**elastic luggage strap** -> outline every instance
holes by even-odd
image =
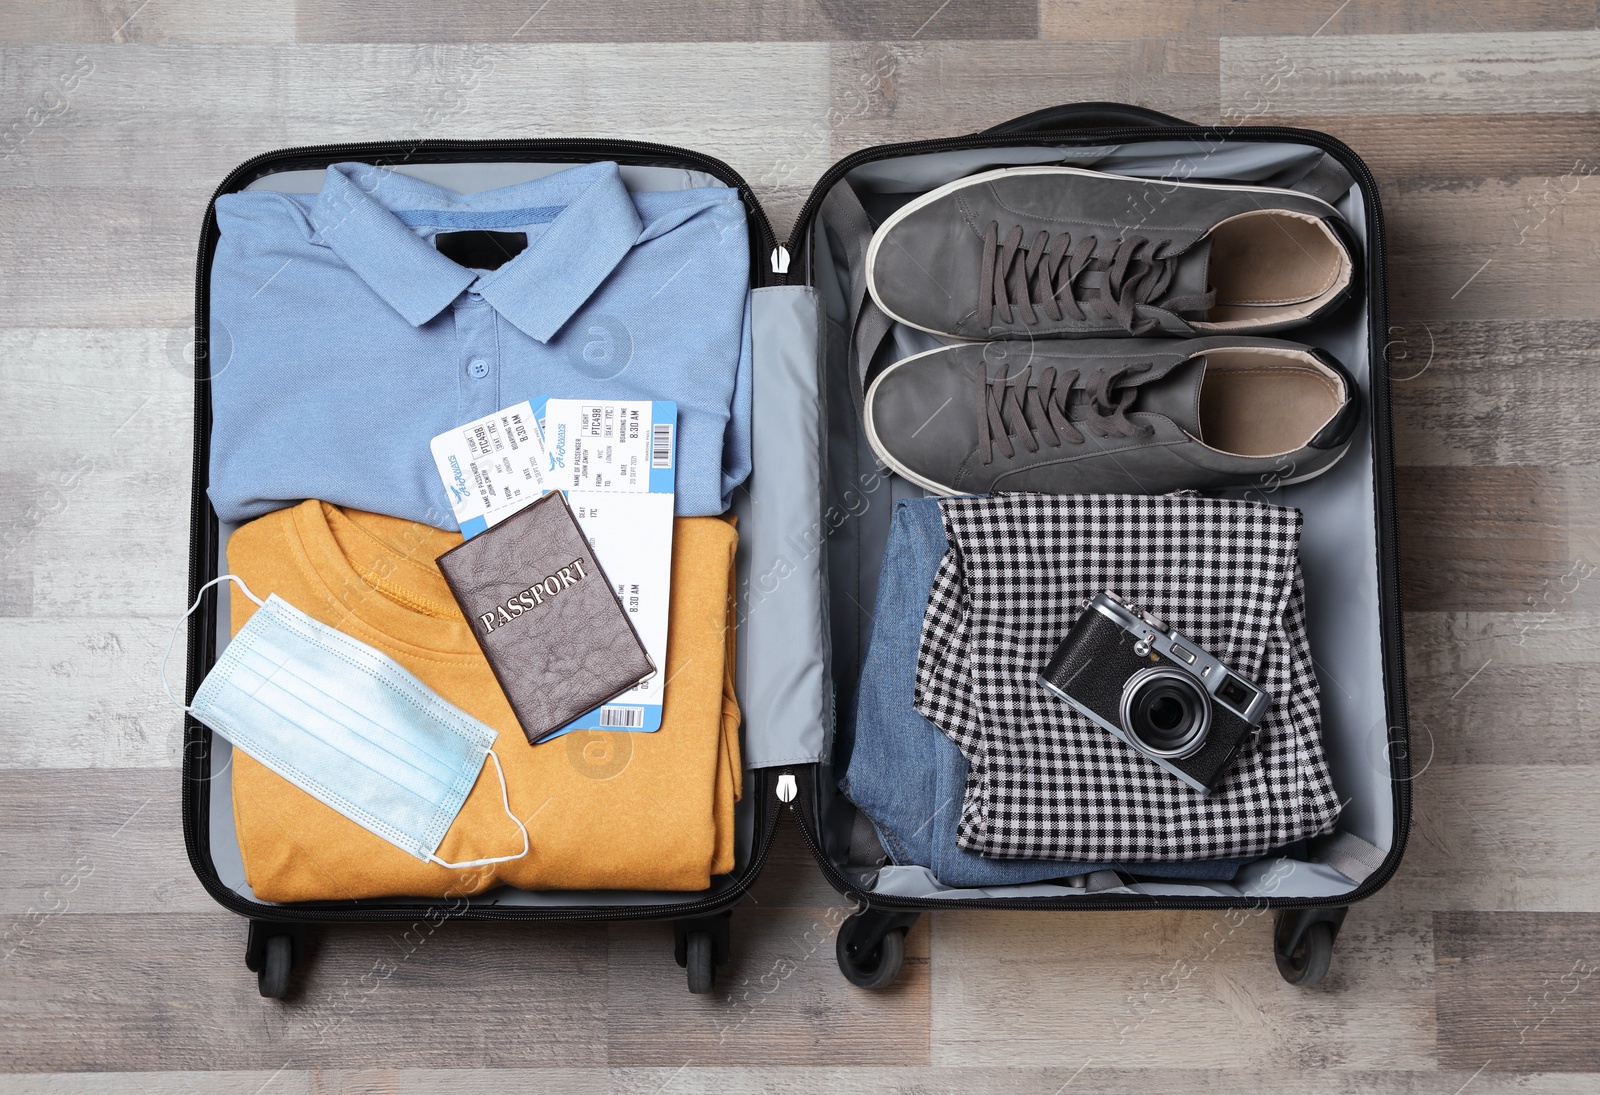
[[[1339,831],[1315,843],[1315,854],[1319,860],[1358,884],[1366,880],[1381,867],[1386,856],[1383,850],[1349,832]]]

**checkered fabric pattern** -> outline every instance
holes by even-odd
[[[918,660],[916,707],[956,743],[971,764],[957,843],[991,857],[1131,862],[1254,855],[1331,828],[1339,809],[1321,744],[1319,697],[1306,637],[1304,590],[1297,556],[1302,514],[1291,508],[1178,494],[1163,496],[1005,494],[940,502],[951,547],[942,562],[926,609]],[[1209,797],[1186,785],[1039,686],[1038,676],[1087,599],[1107,589],[1162,618],[1274,698],[1260,734]]]

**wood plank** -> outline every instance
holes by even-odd
[[[1485,1067],[1497,1071],[1594,1072],[1600,1069],[1600,1042],[1594,1037],[1600,1023],[1600,915],[1585,913],[1458,912],[1437,914],[1434,919],[1439,988],[1439,1051],[1442,1065],[1457,1068]]]
[[[839,46],[832,49],[832,159],[872,144],[956,135],[982,129],[1049,104],[1088,100],[1113,100],[1139,103],[1204,123],[1217,117],[1217,59],[1214,42],[1123,40],[1035,43],[1023,48],[1012,42],[902,43],[873,46]]]
[[[1595,605],[1600,594],[1600,584],[1590,580],[1600,562],[1600,466],[1586,464],[1564,468],[1568,496],[1578,500],[1578,504],[1571,506],[1567,515],[1567,533],[1570,558],[1582,580],[1577,589],[1570,589],[1572,577],[1565,577],[1561,590],[1551,590],[1548,586],[1533,593],[1537,611],[1547,612],[1554,602],[1563,606],[1586,607]],[[1568,593],[1568,601],[1561,600],[1560,593]]]
[[[929,1060],[929,956],[926,918],[908,936],[906,965],[899,981],[883,992],[864,992],[848,984],[839,972],[835,956],[835,930],[851,908],[834,904],[812,909],[739,908],[732,919],[732,963],[718,971],[718,993],[700,1000],[685,995],[684,972],[662,955],[671,935],[658,926],[617,923],[612,925],[607,1005],[607,1063],[612,1067],[659,1066],[668,1068],[740,1065],[757,1058],[768,1065],[926,1065]]]
[[[1600,322],[1591,320],[1502,320],[1395,323],[1389,332],[1397,463],[1403,466],[1495,464],[1580,465],[1596,463],[1600,447],[1600,423],[1591,411],[1600,401]]]
[[[1586,165],[1567,177],[1539,177],[1458,185],[1397,185],[1380,190],[1388,232],[1389,288],[1394,323],[1405,325],[1436,321],[1523,320],[1548,317],[1589,318],[1600,316],[1600,283],[1586,275],[1600,241],[1600,161],[1600,155],[1578,148],[1573,151]]]
[[[7,46],[0,49],[0,96],[12,103],[49,101],[64,74],[90,67],[69,95],[69,107],[44,118],[6,160],[4,182],[16,187],[210,188],[243,159],[282,146],[376,139],[606,136],[695,147],[752,173],[795,151],[828,116],[828,47],[819,43],[680,43],[676,44],[228,46]],[[826,168],[824,146],[806,164],[808,181]],[[190,204],[189,236],[197,234],[198,212]],[[159,155],[147,141],[161,133]],[[179,204],[184,196],[168,194],[166,204]]]
[[[399,1095],[401,1071],[392,1069],[347,1070],[318,1070],[310,1075],[312,1095]],[[594,1070],[589,1075],[597,1075],[599,1070]]]
[[[1388,3],[1359,0],[1346,4],[1330,4],[1323,0],[1137,0],[1116,4],[1105,0],[1041,0],[1040,37],[1086,40],[1119,36],[1131,25],[1152,36],[1294,35],[1298,36],[1371,35],[1410,35],[1454,31],[1508,32],[1594,29],[1596,8],[1590,0],[1487,0],[1464,6],[1451,0],[1420,0],[1410,3]]]
[[[29,936],[43,928],[30,926],[42,911],[54,915],[109,914],[215,913],[218,907],[197,880],[187,858],[179,810],[180,774],[171,768],[155,769],[37,769],[0,771],[0,870],[8,882],[0,892],[0,915],[23,916]]]
[[[247,6],[219,5],[200,0],[151,0],[147,3],[105,3],[98,0],[61,0],[48,4],[29,3],[24,0],[0,1],[0,41],[33,43],[93,43],[144,44],[170,42],[244,43],[291,42],[295,39],[295,5],[293,0],[272,0]]]
[[[458,1068],[454,1069],[398,1070],[395,1086],[396,1095],[438,1095],[445,1092],[470,1092],[474,1095],[526,1095],[530,1092],[558,1092],[564,1095],[605,1095],[610,1090],[606,1071],[598,1068],[566,1069],[550,1069]],[[322,1071],[316,1076],[320,1080],[333,1074]]]
[[[1600,742],[1592,730],[1592,713],[1600,702],[1600,618],[1591,607],[1578,609],[1571,603],[1580,596],[1593,605],[1597,573],[1581,565],[1540,592],[1536,607],[1518,613],[1410,612],[1406,614],[1407,687],[1412,715],[1414,769],[1438,764],[1600,765]],[[1521,727],[1537,728],[1537,732],[1515,733]]]
[[[7,578],[5,610],[0,617],[0,652],[17,671],[0,678],[0,695],[12,733],[0,735],[0,767],[165,766],[178,762],[182,719],[155,683],[167,641],[185,606],[193,375],[184,355],[186,331],[30,330],[0,331],[0,382],[6,391],[0,422],[18,467],[0,490],[0,576]],[[184,654],[180,646],[171,669],[173,682],[182,682]],[[84,604],[96,601],[121,608],[84,612]]]
[[[1404,467],[1397,471],[1397,505],[1399,517],[1401,567],[1406,607],[1415,611],[1519,610],[1526,607],[1529,594],[1565,572],[1570,563],[1566,534],[1566,512],[1572,502],[1561,473],[1540,467]]]
[[[265,1069],[258,1071],[140,1072],[115,1073],[99,1072],[12,1074],[0,1078],[0,1089],[11,1095],[265,1095],[312,1095],[311,1074],[303,1070]]]
[[[1426,920],[1404,912],[1387,890],[1352,913],[1342,929],[1330,972],[1321,990],[1308,992],[1283,983],[1271,956],[1272,916],[1248,911],[1085,915],[996,912],[941,913],[934,924],[933,1062],[939,1066],[1077,1065],[1092,1057],[1095,1067],[1138,1070],[1179,1062],[1194,1068],[1273,1069],[1285,1075],[1308,1069],[1427,1069],[1434,1065],[1434,996],[1431,934]]]
[[[58,916],[7,961],[0,979],[0,1057],[12,1071],[97,1071],[348,1068],[355,1061],[400,1068],[450,1068],[468,1060],[482,1067],[597,1066],[605,1063],[606,934],[602,925],[497,925],[444,920],[440,924],[344,926],[314,936],[312,960],[291,1004],[262,1000],[242,962],[245,922],[220,910],[208,915]],[[669,932],[656,948],[656,959],[672,970]],[[18,918],[0,918],[0,932],[13,929]]]
[[[893,1091],[929,1095],[1056,1095],[1086,1091],[1104,1095],[1215,1095],[1220,1092],[1271,1095],[1574,1095],[1593,1095],[1592,1075],[1475,1073],[1471,1070],[1402,1069],[1364,1070],[1305,1070],[1268,1067],[1260,1070],[1186,1068],[1176,1065],[1123,1069],[1102,1066],[1095,1057],[1074,1060],[1064,1054],[1065,1063],[1057,1066],[894,1068],[737,1067],[700,1069],[612,1069],[610,1075],[614,1095],[659,1095],[663,1092],[693,1091],[702,1095],[739,1095],[753,1091],[811,1095],[883,1091],[889,1082]],[[1219,1024],[1218,1037],[1230,1034]]]
[[[474,1095],[524,1095],[528,1092],[559,1092],[565,1095],[605,1095],[609,1090],[606,1070],[597,1068],[360,1069],[348,1069],[176,1072],[16,1074],[0,1078],[0,1089],[11,1095],[435,1095],[442,1092],[470,1092]]]
[[[326,1091],[365,1095],[437,1095],[444,1092],[470,1092],[474,1095],[512,1095],[546,1091],[590,1095],[657,1095],[686,1091],[709,1095],[741,1095],[753,1091],[817,1095],[881,1091],[886,1080],[898,1091],[930,1095],[1047,1095],[1073,1087],[1110,1095],[1148,1095],[1152,1091],[1182,1095],[1213,1095],[1217,1091],[1320,1095],[1448,1095],[1464,1088],[1473,1095],[1592,1095],[1593,1076],[1555,1073],[1516,1074],[1469,1070],[1302,1071],[1291,1072],[1193,1069],[1167,1067],[1127,1070],[1097,1067],[1091,1059],[1089,1066],[936,1068],[807,1066],[694,1068],[400,1070],[386,1071],[176,1072],[13,1074],[0,1081],[6,1095],[314,1095]]]
[[[181,714],[159,689],[158,673],[172,627],[182,611],[182,582],[175,576],[167,580],[175,598],[167,619],[103,615],[60,619],[18,618],[0,619],[0,647],[9,670],[0,680],[0,703],[4,708],[5,733],[0,735],[0,768],[147,768],[177,765],[182,751]],[[181,688],[183,669],[182,641],[169,669],[175,693]]]
[[[1600,56],[1600,33],[1592,29],[1557,32],[1508,32],[1491,29],[1471,32],[1394,35],[1355,34],[1294,37],[1224,37],[1220,49],[1221,110],[1224,118],[1257,117],[1266,114],[1421,114],[1590,113],[1600,106],[1600,86],[1591,76]]]
[[[1446,764],[1434,762],[1414,782],[1414,824],[1399,875],[1384,894],[1392,893],[1409,908],[1435,910],[1586,911],[1600,909],[1600,881],[1594,869],[1595,817],[1600,814],[1600,767],[1578,764]],[[1453,732],[1450,718],[1418,710],[1415,721],[1431,726],[1435,742]],[[1541,732],[1539,728],[1519,721],[1501,731],[1514,740]],[[1414,728],[1413,739],[1421,767],[1427,736]]]
[[[192,439],[193,369],[189,330],[90,330],[0,329],[0,384],[8,396],[0,405],[0,428],[17,460],[0,491],[0,574],[18,581],[2,615],[81,620],[87,592],[119,605],[125,614],[145,614],[175,621],[185,602]],[[84,544],[116,545],[86,564]]]
[[[465,10],[451,10],[390,0],[343,0],[303,7],[298,25],[301,42],[529,42],[734,41],[1016,39],[1035,37],[1038,27],[1037,4],[1023,0],[1002,0],[981,4],[948,4],[941,0],[906,0],[868,5],[842,3],[837,0],[782,0],[772,3],[728,5],[707,0],[624,2],[616,0],[577,5],[545,5],[504,2],[477,4]]]
[[[1600,147],[1600,114],[1453,114],[1287,115],[1274,112],[1251,121],[1325,131],[1339,138],[1357,152],[1377,177],[1382,195],[1395,182],[1436,182],[1442,180],[1529,179],[1577,177],[1596,160],[1595,153]]]
[[[0,186],[0,244],[10,258],[8,276],[0,281],[0,304],[10,325],[18,327],[192,328],[194,317],[194,258],[210,190],[128,188]],[[220,180],[221,174],[202,172],[188,182],[209,186]],[[260,143],[258,151],[275,146]]]

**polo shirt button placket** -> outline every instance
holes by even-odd
[[[479,292],[469,289],[455,303],[454,309],[459,357],[457,366],[462,370],[464,422],[500,410],[497,376],[498,350],[494,311]]]

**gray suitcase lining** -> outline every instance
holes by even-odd
[[[1266,500],[1301,508],[1306,513],[1301,553],[1306,577],[1311,646],[1321,687],[1324,739],[1336,787],[1345,803],[1338,829],[1386,853],[1395,838],[1381,628],[1375,489],[1376,468],[1368,420],[1341,464],[1312,482],[1277,489]],[[825,313],[829,472],[822,507],[858,514],[838,528],[829,544],[829,602],[841,751],[847,750],[855,678],[871,628],[867,610],[876,596],[877,571],[894,499],[923,493],[896,478],[875,476],[875,463],[855,422],[845,377],[847,272],[830,249],[820,223],[812,226],[808,273]],[[854,169],[840,185],[851,185],[877,221],[918,193],[979,170],[1016,164],[1062,163],[1151,179],[1152,204],[1172,181],[1209,179],[1274,184],[1303,175],[1323,158],[1322,150],[1300,144],[1227,142],[1211,145],[1185,140],[1098,147],[1027,147],[940,152],[877,161]],[[1352,892],[1359,883],[1326,863],[1273,858],[1246,867],[1233,883],[1143,883],[1096,892],[1203,897],[1321,898]],[[947,890],[924,868],[887,866],[863,884],[877,892],[910,898],[1005,898],[1081,896],[1086,889],[1048,883],[974,890]],[[1370,398],[1369,312],[1363,295],[1361,304],[1285,336],[1323,347],[1342,360]],[[831,754],[819,775],[824,843],[836,866],[846,864],[856,810],[837,790]],[[1368,213],[1359,188],[1352,183],[1334,201],[1364,247]],[[939,345],[932,336],[897,325],[893,335],[901,357]],[[1360,875],[1346,858],[1314,853]]]

